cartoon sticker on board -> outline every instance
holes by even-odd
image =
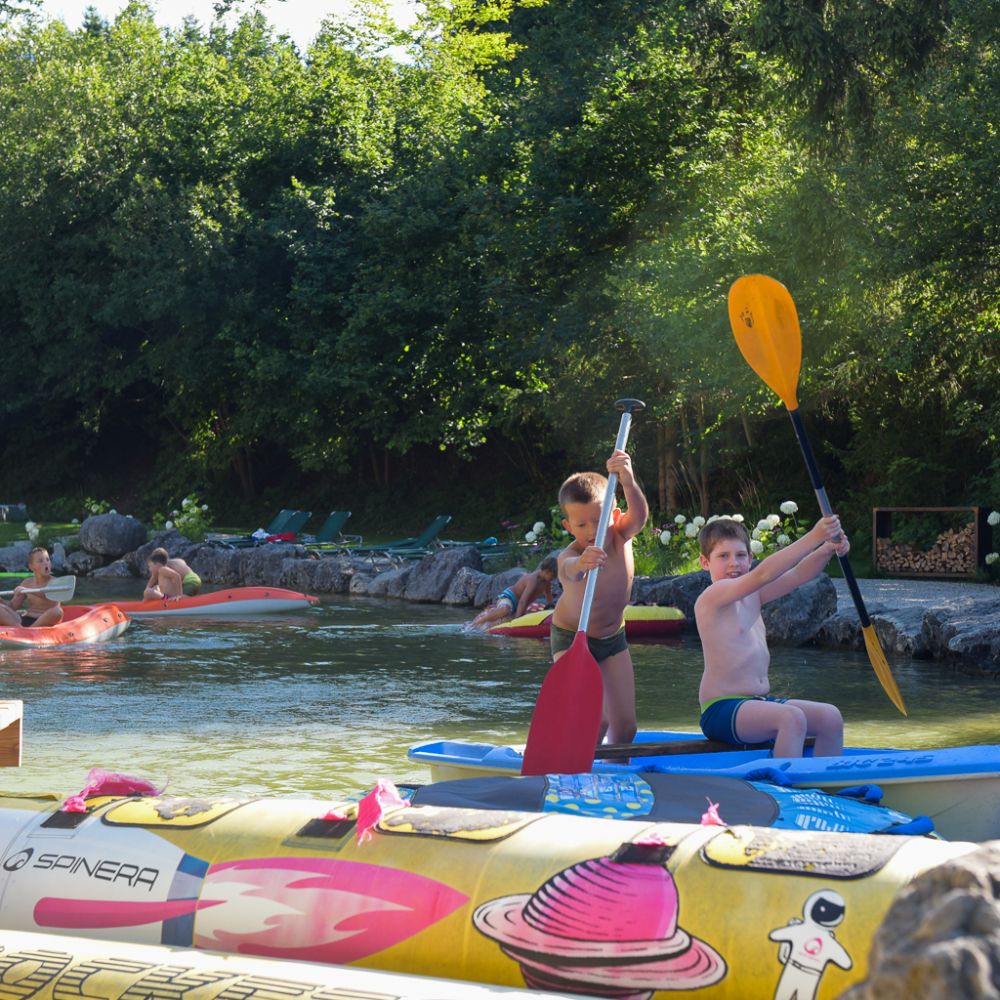
[[[844,920],[846,905],[843,897],[833,889],[823,889],[809,896],[803,908],[803,917],[794,917],[785,925],[769,932],[769,939],[780,942],[778,960],[784,967],[774,995],[774,1000],[815,1000],[826,965],[832,963],[845,970],[852,968],[853,962],[845,949],[835,938],[833,929]]]
[[[429,928],[469,901],[466,895],[443,883],[418,873],[355,861],[315,857],[244,858],[212,865],[205,877],[201,899],[214,901],[217,905],[199,910],[195,924],[194,947],[323,963],[348,964],[398,944]]]
[[[639,852],[620,851],[613,857],[591,858],[558,872],[533,893],[498,897],[479,906],[472,917],[479,932],[496,941],[507,955],[519,963],[528,988],[587,993],[592,996],[622,997],[646,1000],[657,990],[690,990],[712,985],[725,977],[727,969],[724,959],[708,944],[690,936],[678,925],[679,901],[675,880],[659,859],[649,860]]]

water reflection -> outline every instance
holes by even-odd
[[[3,696],[25,700],[24,767],[0,773],[2,788],[69,791],[80,787],[90,765],[170,781],[170,790],[180,793],[236,792],[332,796],[355,791],[382,775],[425,781],[428,773],[405,762],[405,749],[414,742],[446,736],[494,742],[523,742],[539,685],[550,663],[544,642],[469,634],[462,628],[468,613],[455,609],[358,598],[334,598],[307,612],[242,620],[181,619],[135,622],[123,637],[109,644],[66,650],[17,650],[0,653]],[[912,715],[904,720],[884,697],[863,651],[775,650],[772,668],[773,692],[833,701],[845,711],[848,740],[855,745],[933,746],[997,741],[995,715],[1000,698],[991,679],[968,677],[938,665],[897,660],[892,666]],[[698,642],[685,638],[660,645],[634,645],[640,723],[644,728],[696,730],[701,657]]]

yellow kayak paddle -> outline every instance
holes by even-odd
[[[739,349],[752,369],[781,399],[787,409],[823,516],[829,516],[832,511],[798,408],[797,391],[802,355],[801,333],[795,305],[787,289],[779,282],[765,275],[746,275],[736,281],[729,291],[729,314],[731,326]],[[847,556],[839,556],[839,562],[861,622],[864,641],[873,669],[887,696],[904,716],[909,714],[869,616]]]

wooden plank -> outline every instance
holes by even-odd
[[[626,743],[604,744],[599,746],[595,752],[595,759],[662,756],[740,751],[744,747],[706,739],[700,739],[657,742]],[[808,737],[805,746],[813,746],[815,741],[813,737]],[[767,744],[760,744],[760,748],[766,748]]]
[[[21,767],[21,761],[23,704],[21,700],[0,701],[0,767]]]

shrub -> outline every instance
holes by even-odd
[[[157,513],[153,515],[152,523],[155,530],[175,529],[192,541],[200,541],[204,539],[210,523],[208,505],[200,502],[196,495],[191,494],[184,497],[179,508],[171,511],[168,515]]]

